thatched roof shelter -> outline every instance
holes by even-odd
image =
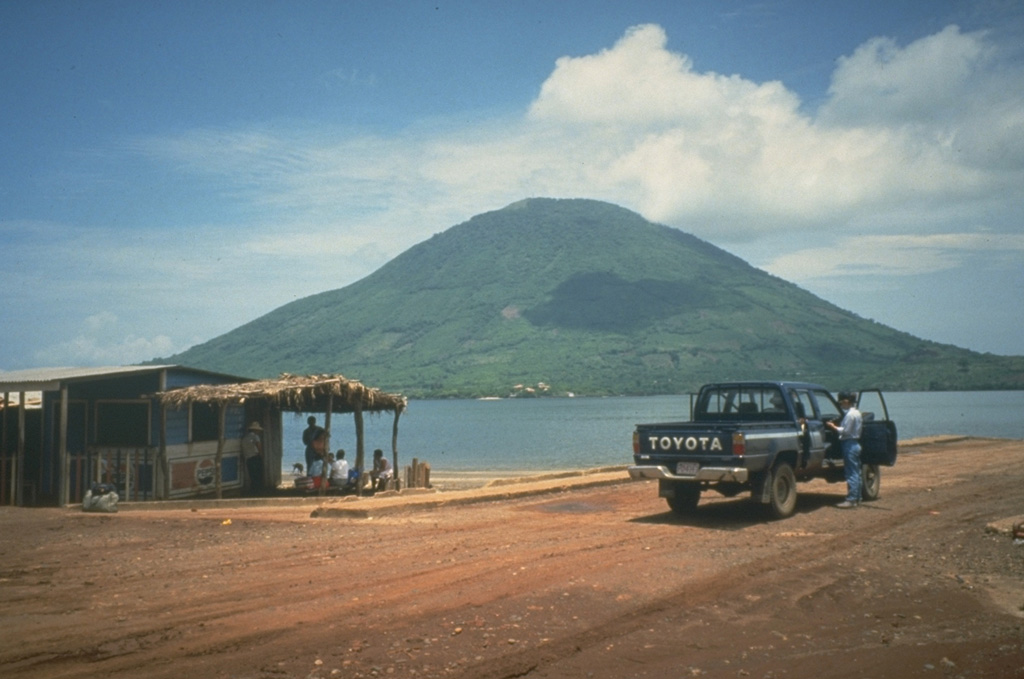
[[[365,453],[363,426],[363,412],[393,412],[392,449],[393,469],[398,468],[397,434],[399,417],[407,408],[407,399],[399,394],[388,393],[337,374],[327,374],[302,376],[283,374],[279,378],[217,385],[196,385],[159,392],[155,395],[162,408],[180,409],[198,403],[217,408],[220,412],[221,441],[224,436],[224,411],[229,406],[244,405],[247,412],[262,421],[266,430],[273,413],[293,412],[325,413],[324,427],[329,440],[332,413],[350,413],[354,415],[357,444],[356,469],[361,473],[360,492],[362,487]],[[265,449],[276,451],[276,458],[280,459],[281,445],[279,441],[264,443]],[[218,446],[217,467],[219,471],[221,456],[222,443]],[[328,467],[324,464],[324,478]],[[218,494],[219,498],[219,474],[218,470]]]
[[[282,412],[378,412],[403,413],[408,405],[405,396],[385,392],[339,375],[326,374],[322,375],[299,376],[286,373],[277,378],[222,385],[198,385],[161,392],[156,395],[162,405],[174,408],[197,402],[218,405],[230,403],[242,403],[254,399],[261,399]]]

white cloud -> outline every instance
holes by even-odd
[[[1024,81],[1020,69],[996,70],[982,34],[962,35],[954,26],[901,49],[890,40],[873,41],[839,65],[830,100],[817,118],[800,112],[798,99],[780,83],[757,84],[738,77],[694,72],[689,59],[666,51],[664,31],[654,25],[634,28],[611,49],[590,56],[560,59],[530,111],[531,121],[562,127],[567,159],[596,161],[591,188],[624,201],[653,219],[673,223],[712,239],[824,228],[872,213],[883,215],[897,205],[913,204],[919,208],[921,228],[930,228],[929,212],[934,207],[1004,191],[1014,182],[1024,184],[1021,159],[1016,152],[1024,143],[1020,97]],[[986,94],[983,104],[965,107],[960,99],[968,91]],[[877,112],[867,126],[861,108]],[[965,151],[961,143],[970,137],[972,150]],[[913,116],[918,125],[909,128],[904,122]]]
[[[878,38],[868,41],[849,56],[840,59],[832,80],[829,100],[818,117],[826,126],[865,127],[901,132],[907,151],[921,157],[927,153],[972,179],[968,190],[988,186],[1019,186],[1024,160],[1024,70],[1017,61],[1000,61],[1000,51],[988,41],[987,32],[963,33],[954,25],[901,48],[890,38]]]
[[[292,300],[343,285],[372,271],[388,258],[371,245],[348,252],[330,248],[330,239],[287,238],[276,231],[278,224],[237,227],[199,225],[179,232],[144,228],[128,234],[113,228],[82,228],[58,223],[0,223],[0,237],[8,246],[0,249],[0,269],[19,272],[3,290],[2,314],[8,346],[24,347],[23,362],[30,356],[35,363],[78,365],[136,362],[181,351],[196,343],[227,331]],[[302,234],[301,226],[288,225],[290,233]]]
[[[931,235],[848,236],[840,238],[833,246],[801,249],[776,257],[760,267],[788,281],[799,282],[820,278],[856,276],[911,276],[961,268],[967,260],[981,254],[992,265],[1024,261],[1024,234],[959,233]]]
[[[1024,182],[1024,73],[1000,64],[984,33],[963,34],[954,26],[902,48],[889,39],[872,40],[838,63],[829,99],[816,117],[801,110],[799,98],[779,82],[756,83],[741,77],[696,72],[689,57],[667,50],[664,29],[648,24],[630,29],[615,45],[594,55],[560,58],[523,118],[421,127],[387,138],[337,131],[195,131],[172,139],[144,141],[138,148],[229,181],[235,198],[282,219],[280,233],[301,233],[340,255],[387,243],[390,256],[455,222],[528,196],[590,197],[612,201],[715,241],[791,231],[827,230],[855,219],[880,231],[896,209],[915,214],[918,222],[904,227],[931,231],[937,215],[966,200],[1021,201]],[[261,249],[287,247],[287,238],[263,237]]]
[[[965,99],[978,89],[977,79],[994,56],[994,51],[985,45],[984,33],[962,34],[957,26],[950,26],[938,33],[921,39],[903,48],[890,38],[879,37],[868,41],[847,57],[840,57],[829,92],[830,100],[822,112],[822,119],[847,124],[878,124],[889,126],[903,122],[932,122],[957,117],[966,103]]]
[[[105,311],[86,318],[75,336],[67,340],[43,347],[34,352],[34,358],[42,365],[120,365],[137,363],[159,356],[169,355],[186,347],[175,346],[171,339],[165,335],[146,338],[130,334],[124,335],[117,316],[110,312]]]
[[[753,118],[775,119],[781,111],[795,111],[798,100],[777,82],[759,85],[735,76],[731,77],[694,73],[690,58],[666,50],[667,35],[660,26],[644,25],[632,28],[611,48],[594,55],[560,58],[530,109],[530,118],[539,121],[558,121],[569,125],[594,124],[629,125],[639,131],[661,128],[676,129],[689,123],[704,127],[708,121],[741,115]]]

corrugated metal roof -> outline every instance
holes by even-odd
[[[137,365],[131,366],[84,367],[67,367],[41,368],[4,372],[0,372],[0,392],[31,391],[52,391],[60,389],[63,383],[73,381],[151,373],[167,369],[175,369],[204,374],[217,374],[178,365]],[[221,376],[236,379],[245,379],[226,375]]]

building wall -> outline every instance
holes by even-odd
[[[216,461],[217,441],[168,446],[169,486],[171,499],[214,493],[216,487]],[[239,491],[242,485],[240,455],[240,439],[233,439],[225,443],[221,464],[221,491]]]
[[[167,497],[185,497],[214,491],[215,465],[218,432],[216,412],[195,413],[191,408],[166,411],[166,459],[160,458],[162,413],[154,394],[165,389],[202,384],[234,383],[233,379],[182,369],[159,369],[138,374],[105,376],[68,383],[67,464],[68,501],[78,503],[92,482],[108,482],[116,485],[124,500],[146,500]],[[26,457],[18,476],[32,487],[36,504],[57,504],[61,499],[65,474],[60,461],[60,425],[61,393],[45,391],[40,417],[34,428],[39,437],[27,441]],[[241,488],[240,441],[246,426],[244,407],[232,405],[225,413],[225,440],[221,468],[221,490],[229,493]]]

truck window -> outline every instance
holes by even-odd
[[[805,390],[791,391],[790,395],[795,407],[797,417],[811,418],[815,419],[815,411],[811,397],[809,392]]]
[[[864,421],[879,420],[888,420],[888,415],[887,408],[881,391],[876,389],[863,390],[859,393],[857,406],[862,414]]]
[[[842,411],[832,397],[827,391],[814,390],[814,396],[818,409],[820,419],[838,420],[842,418]]]
[[[725,386],[707,388],[701,393],[694,419],[700,421],[727,419],[742,420],[787,420],[788,416],[786,402],[780,389],[772,386]]]

